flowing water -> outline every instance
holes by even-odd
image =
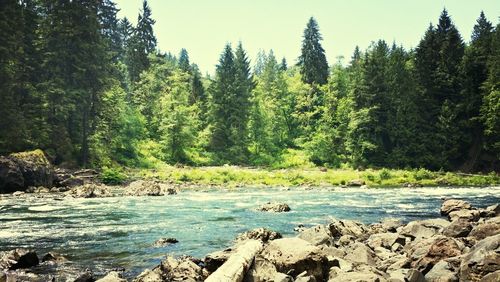
[[[52,251],[64,254],[76,268],[83,269],[87,267],[99,273],[114,268],[125,268],[127,276],[131,276],[156,265],[166,254],[202,257],[208,253],[229,247],[237,234],[253,228],[266,227],[280,232],[285,236],[294,236],[293,228],[300,224],[307,226],[327,223],[330,217],[357,220],[366,223],[375,223],[386,217],[399,218],[403,221],[439,217],[439,209],[443,198],[465,199],[476,207],[483,207],[500,202],[500,187],[484,188],[410,188],[364,189],[355,188],[275,189],[252,188],[232,190],[184,191],[177,195],[160,197],[123,197],[88,199],[75,199],[55,194],[28,194],[16,197],[6,196],[0,198],[0,251],[21,247],[33,249],[40,255]],[[292,211],[287,213],[272,213],[256,212],[255,208],[269,201],[285,202],[291,206]],[[179,240],[177,244],[159,248],[151,245],[161,237],[173,237]]]

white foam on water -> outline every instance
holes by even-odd
[[[45,205],[41,205],[43,206],[33,206],[28,208],[28,210],[32,211],[45,212],[53,211],[58,210],[65,209],[65,207],[57,206]]]

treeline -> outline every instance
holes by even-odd
[[[482,12],[476,23],[470,43],[466,44],[444,9],[437,25],[430,25],[417,47],[411,50],[379,40],[366,50],[356,49],[347,66],[340,61],[328,66],[318,25],[312,17],[304,30],[301,54],[296,65],[288,66],[285,59],[277,59],[272,51],[260,52],[254,64],[250,62],[241,42],[234,47],[225,45],[213,77],[203,76],[183,48],[178,56],[157,50],[151,9],[145,0],[135,27],[126,19],[117,19],[118,8],[111,0],[8,0],[2,2],[0,12],[0,92],[3,98],[0,107],[0,154],[42,147],[57,164],[72,166],[153,166],[161,162],[197,165],[243,164],[282,167],[306,161],[329,167],[351,166],[356,168],[379,167],[404,168],[410,167],[470,171],[498,171],[500,164],[500,26],[493,27]]]

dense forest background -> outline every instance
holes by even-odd
[[[238,164],[277,167],[295,166],[305,161],[323,166],[364,168],[373,167],[404,168],[422,167],[435,170],[499,171],[500,165],[500,24],[494,28],[481,12],[469,43],[465,43],[446,11],[442,12],[437,25],[429,25],[416,49],[406,50],[396,43],[376,41],[366,50],[355,49],[349,63],[336,62],[329,66],[321,44],[322,39],[317,22],[311,17],[304,31],[301,54],[296,65],[288,65],[285,59],[275,57],[272,50],[260,53],[256,61],[251,64],[241,43],[224,47],[214,76],[202,75],[184,48],[177,56],[157,50],[151,9],[145,0],[135,27],[125,18],[117,19],[118,8],[111,0],[4,0],[0,5],[0,155],[41,147],[56,164],[67,166],[130,166],[153,167],[159,163],[198,165]]]

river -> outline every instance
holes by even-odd
[[[478,188],[435,188],[379,188],[375,189],[343,188],[286,189],[274,188],[244,188],[228,190],[183,191],[176,195],[157,197],[125,197],[76,199],[59,194],[27,194],[20,196],[1,196],[0,201],[0,251],[21,247],[35,249],[40,256],[51,250],[65,255],[73,267],[80,269],[89,268],[100,274],[114,268],[124,268],[128,277],[139,274],[143,269],[155,266],[166,254],[179,255],[189,255],[201,258],[208,253],[228,247],[237,234],[253,228],[266,227],[280,232],[285,236],[294,236],[293,228],[300,224],[307,226],[327,223],[330,217],[357,220],[366,223],[374,223],[388,217],[401,219],[405,221],[439,217],[439,208],[444,197],[468,200],[474,207],[483,207],[500,202],[500,187]],[[293,211],[286,213],[267,213],[254,211],[258,206],[269,201],[286,202]],[[180,243],[160,248],[151,246],[161,237],[175,237]]]

